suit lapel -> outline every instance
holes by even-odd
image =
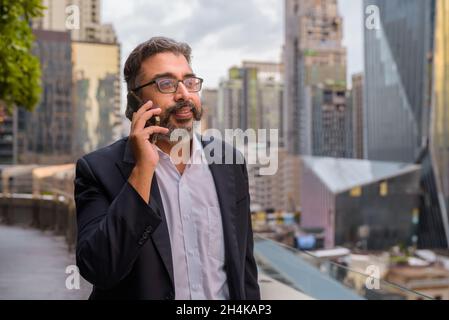
[[[162,201],[157,181],[156,175],[154,175],[151,188],[151,201],[154,201],[162,215],[162,222],[151,235],[154,244],[159,253],[160,256],[169,275],[172,284],[174,289],[173,263],[172,260],[170,240],[168,230],[166,218]],[[127,181],[135,165],[135,161],[130,147],[129,139],[127,139],[124,155],[122,160],[116,162],[117,165],[125,181]]]
[[[151,235],[154,243],[160,255],[169,274],[173,287],[174,289],[174,282],[173,267],[171,245],[168,231],[168,227],[166,217],[160,192],[157,181],[156,175],[155,174],[152,181],[151,192],[151,199],[155,201],[161,213],[162,217],[162,222],[156,230]]]

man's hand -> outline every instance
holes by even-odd
[[[149,203],[150,197],[150,188],[155,169],[159,161],[159,156],[155,146],[151,143],[149,139],[151,135],[156,133],[167,134],[169,129],[157,126],[145,127],[146,122],[152,117],[161,113],[161,109],[157,108],[151,109],[154,104],[150,101],[141,106],[138,111],[133,113],[130,136],[129,137],[136,164],[130,176],[128,181],[146,202]]]
[[[156,133],[166,134],[170,131],[166,128],[155,126],[145,127],[146,122],[151,118],[161,113],[161,108],[152,108],[153,106],[152,100],[141,106],[138,111],[133,113],[130,136],[129,137],[131,143],[132,149],[136,163],[136,166],[147,167],[151,167],[155,168],[158,164],[159,158],[157,151],[149,140],[150,136]]]

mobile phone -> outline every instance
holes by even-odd
[[[144,103],[133,91],[129,91],[127,98],[128,102],[128,104],[134,112],[137,112],[139,109]],[[145,127],[156,126],[160,126],[160,117],[156,115],[146,121]],[[150,142],[154,144],[157,140],[157,135],[155,134],[150,137]]]

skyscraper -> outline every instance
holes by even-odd
[[[117,43],[117,38],[115,32],[111,24],[105,24],[101,23],[101,0],[42,0],[42,3],[46,8],[43,16],[33,20],[33,29],[40,29],[58,31],[71,31],[71,37],[73,41],[86,41],[106,43]]]
[[[33,27],[38,30],[69,31],[72,40],[73,92],[73,130],[74,134],[72,151],[75,158],[113,142],[121,136],[120,93],[120,46],[112,25],[102,23],[100,14],[101,0],[43,0],[43,4],[48,8],[44,12],[44,16],[33,21]]]
[[[234,67],[230,68],[228,78],[220,83],[218,95],[218,107],[217,114],[221,124],[219,129],[241,129],[244,131],[250,128],[255,130],[260,129],[278,129],[282,126],[281,122],[282,120],[281,113],[283,100],[282,97],[283,86],[281,80],[280,65],[275,63],[244,61],[241,67]]]
[[[251,199],[252,210],[259,211],[259,210],[266,211],[283,211],[292,213],[300,211],[300,157],[294,155],[288,154],[284,148],[281,148],[270,152],[277,152],[278,160],[278,168],[276,174],[270,175],[260,175],[260,168],[264,167],[258,164],[252,165],[248,165],[249,188]]]
[[[437,0],[435,7],[436,11],[435,20],[435,25],[434,64],[434,72],[432,90],[432,103],[430,121],[430,142],[429,149],[432,161],[433,173],[435,180],[437,199],[441,212],[441,216],[444,226],[445,224],[446,239],[449,239],[449,133],[449,25],[448,21],[449,13],[449,2],[442,0]],[[435,219],[437,223],[439,219]]]
[[[74,160],[72,155],[73,139],[73,110],[71,48],[70,34],[68,32],[35,30],[36,41],[33,51],[40,61],[42,70],[41,80],[43,91],[40,102],[32,112],[19,108],[17,112],[17,128],[16,132],[17,152],[16,159],[17,163],[53,164],[70,162]]]
[[[307,141],[310,141],[311,113],[307,111],[305,87],[321,84],[339,85],[346,86],[346,51],[342,44],[342,19],[338,12],[337,0],[285,0],[285,44],[284,49],[285,81],[284,101],[285,105],[283,117],[285,119],[283,127],[286,146],[289,152],[295,154],[310,154],[310,148]]]
[[[219,127],[217,111],[218,112],[218,89],[203,89],[201,92],[201,97],[202,107],[204,111],[204,115],[201,121],[203,128],[207,129],[211,128],[216,129],[220,128]]]
[[[353,154],[352,145],[352,114],[351,105],[348,101],[346,87],[339,85],[328,85],[320,84],[306,87],[305,113],[310,121],[306,124],[310,126],[310,130],[304,137],[304,153],[315,156],[343,158],[351,158]]]
[[[73,82],[74,87],[75,131],[75,139],[74,152],[77,157],[109,144],[120,137],[121,120],[120,113],[120,47],[118,44],[83,42],[72,42]]]
[[[72,152],[73,142],[73,121],[71,44],[69,32],[56,31],[34,30],[35,42],[31,52],[39,58],[42,70],[41,77],[42,94],[39,102],[31,112],[19,107],[14,109],[11,115],[6,114],[1,109],[0,132],[0,163],[11,164],[25,164],[29,163],[50,164],[70,162],[74,160]]]
[[[363,159],[364,155],[363,150],[364,150],[363,137],[363,73],[352,75],[351,103],[352,107],[352,127],[353,149],[353,157],[359,159]]]
[[[228,72],[228,78],[220,82],[218,94],[218,113],[220,126],[218,128],[223,134],[225,129],[234,129],[239,128],[245,131],[248,127],[248,112],[247,108],[248,102],[247,100],[249,96],[245,99],[243,94],[244,88],[243,83],[249,80],[248,70],[244,70],[238,67],[231,67]],[[255,72],[253,75],[253,84],[257,80]],[[248,90],[248,84],[244,87]]]
[[[282,119],[283,101],[283,86],[281,73],[282,65],[277,63],[269,62],[243,61],[242,67],[248,69],[253,69],[257,70],[257,113],[259,117],[260,128],[269,130],[270,129],[278,129],[281,131],[283,118]],[[281,132],[279,138],[282,138]]]
[[[365,0],[365,6],[374,5],[379,7],[381,27],[377,30],[365,28],[365,70],[366,74],[365,91],[365,122],[367,142],[365,152],[366,157],[371,160],[379,160],[405,162],[415,162],[426,142],[428,121],[427,108],[423,108],[428,102],[427,90],[429,63],[427,54],[431,52],[431,1],[409,0]]]
[[[447,104],[446,93],[447,83],[443,66],[448,64],[444,49],[448,29],[444,21],[447,16],[445,0],[365,0],[365,6],[374,5],[379,9],[379,28],[365,28],[365,83],[364,98],[365,156],[371,160],[397,161],[422,164],[422,188],[424,192],[420,216],[420,229],[418,242],[421,247],[446,247],[448,243],[449,227],[447,209],[447,191],[448,171],[440,168],[447,165],[447,147],[445,152],[444,141],[448,137],[447,129],[443,129]]]

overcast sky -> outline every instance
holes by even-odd
[[[226,77],[228,68],[234,65],[240,65],[242,60],[271,61],[279,62],[284,36],[284,0],[226,0],[135,0],[131,1],[115,0],[102,0],[102,21],[113,23],[122,47],[122,65],[133,48],[138,44],[154,36],[160,35],[167,36],[179,41],[185,41],[191,45],[193,52],[193,68],[196,73],[205,79],[205,87],[212,88],[217,87],[220,78]],[[348,71],[350,75],[363,69],[362,43],[362,0],[339,0],[339,6],[340,12],[344,19],[344,43],[348,51]]]

